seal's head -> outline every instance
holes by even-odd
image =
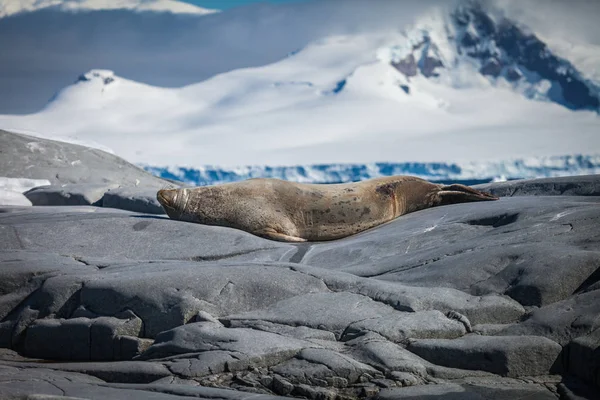
[[[179,219],[181,216],[183,210],[179,207],[178,202],[181,196],[179,189],[163,189],[158,191],[157,195],[157,199],[170,218],[175,219]]]

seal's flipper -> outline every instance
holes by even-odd
[[[256,235],[261,237],[273,240],[285,242],[306,242],[307,240],[303,238],[287,235],[275,231],[275,230],[267,228],[259,231],[251,232]]]
[[[458,184],[452,184],[454,185],[442,186],[440,192],[438,192],[441,199],[441,205],[455,204],[459,203],[481,201],[485,201],[498,200],[498,198],[488,193],[482,192],[464,185]]]

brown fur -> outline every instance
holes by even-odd
[[[404,214],[440,205],[474,201],[495,200],[493,196],[462,185],[445,186],[428,182],[419,178],[407,176],[393,176],[346,184],[302,184],[274,179],[252,179],[235,183],[186,189],[170,189],[158,191],[157,198],[171,219],[236,228],[270,239],[293,242],[331,240],[346,237],[390,221]]]

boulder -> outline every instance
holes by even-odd
[[[26,192],[25,196],[30,200],[33,205],[40,206],[68,206],[89,205],[102,206],[103,197],[105,192],[111,189],[117,188],[118,184],[66,184],[62,185],[53,185],[34,188]]]
[[[585,175],[583,176],[572,176],[506,181],[483,184],[472,186],[477,189],[488,192],[496,196],[502,197],[523,196],[548,196],[552,195],[571,196],[600,196],[600,175]]]
[[[411,341],[408,346],[408,350],[435,364],[453,368],[471,369],[491,372],[503,376],[514,377],[542,375],[560,371],[561,367],[559,358],[562,348],[559,344],[543,337],[531,336],[488,336],[471,335],[456,339],[416,339]]]
[[[121,188],[111,189],[105,192],[102,199],[102,207],[114,208],[142,213],[153,214],[166,214],[156,197],[158,188],[154,187],[119,187]]]
[[[0,129],[0,147],[3,151],[0,160],[0,176],[15,178],[45,179],[54,185],[71,184],[113,184],[132,187],[138,186],[155,187],[157,190],[173,184],[150,174],[117,156],[103,151],[79,145],[9,132]]]

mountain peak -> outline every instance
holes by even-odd
[[[78,77],[77,82],[86,82],[94,80],[101,81],[105,86],[115,81],[115,76],[114,72],[110,70],[95,69],[83,74]]]
[[[469,0],[459,4],[448,16],[440,14],[417,22],[406,34],[410,46],[403,46],[402,51],[393,52],[389,63],[409,79],[417,75],[421,75],[427,78],[436,78],[443,74],[445,79],[455,86],[463,85],[464,80],[455,78],[459,75],[455,72],[463,67],[474,68],[493,85],[508,85],[529,98],[554,102],[573,110],[587,110],[600,111],[600,88],[582,74],[568,61],[555,55],[542,40],[498,11],[473,0]]]

